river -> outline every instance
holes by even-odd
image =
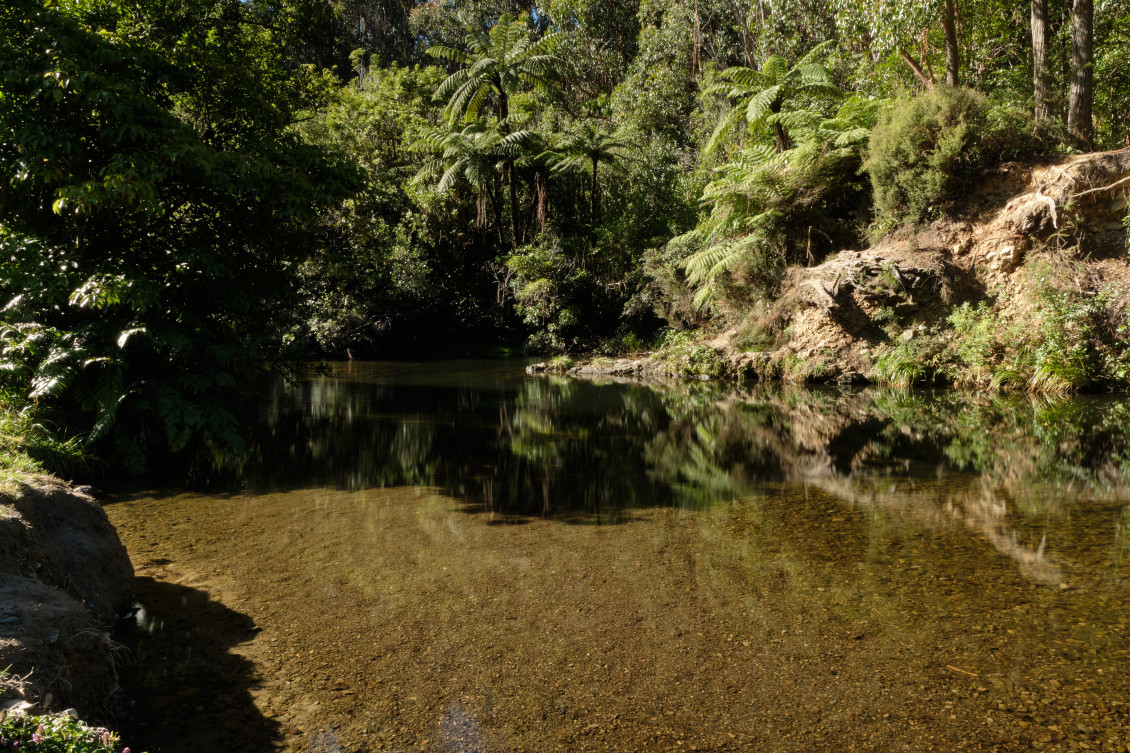
[[[150,491],[121,496],[106,506],[138,570],[136,627],[124,637],[134,662],[123,678],[135,706],[123,738],[134,750],[183,751],[717,751],[1130,750],[1130,400],[1097,397],[1060,400],[771,385],[740,388],[701,383],[657,387],[525,376],[520,363],[440,362],[427,364],[347,363],[266,393],[246,460],[228,472],[238,485],[225,492]]]

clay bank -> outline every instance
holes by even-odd
[[[44,713],[72,709],[86,721],[105,719],[109,698],[118,687],[118,669],[124,659],[111,636],[118,615],[129,603],[134,572],[124,546],[100,505],[90,496],[48,476],[28,477],[18,490],[0,495],[0,671],[0,707],[32,713]]]

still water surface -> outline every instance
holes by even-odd
[[[150,751],[791,751],[1130,750],[1130,401],[1106,398],[1055,401],[864,390],[807,390],[776,385],[738,390],[705,384],[659,387],[526,377],[521,366],[491,361],[419,364],[343,364],[267,395],[238,493],[139,493],[107,506],[138,569],[139,626],[128,640],[136,662],[128,681],[138,708],[125,742]]]

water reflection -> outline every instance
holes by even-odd
[[[1095,397],[1058,400],[862,390],[809,390],[773,385],[742,389],[699,383],[655,389],[640,385],[525,378],[519,367],[467,362],[434,365],[342,364],[332,374],[275,387],[242,478],[254,490],[329,486],[346,489],[411,485],[432,486],[493,511],[519,515],[614,515],[615,511],[647,506],[695,507],[757,493],[773,482],[806,481],[828,485],[851,498],[874,499],[878,487],[916,479],[968,479],[972,474],[1004,493],[1023,489],[1022,515],[1042,514],[1049,498],[1041,488],[1105,498],[1123,497],[1130,470],[1130,401]]]
[[[1012,560],[1024,575],[1047,586],[1069,585],[1071,578],[1049,559],[1048,533],[1084,523],[1108,534],[1103,553],[1090,545],[1074,555],[1088,561],[1110,558],[1121,569],[1130,551],[1130,493],[1130,400],[1105,397],[1063,399],[873,390],[813,390],[772,384],[746,388],[700,383],[651,386],[526,377],[519,367],[491,361],[451,364],[341,364],[330,374],[275,388],[243,478],[253,490],[312,488],[430,487],[463,501],[468,511],[487,511],[492,522],[520,522],[533,516],[573,522],[617,523],[643,507],[701,508],[803,485],[880,519],[912,521],[940,532],[963,526]]]

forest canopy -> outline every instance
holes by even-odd
[[[137,475],[205,453],[241,450],[240,405],[261,379],[321,358],[483,353],[495,345],[541,352],[618,350],[691,328],[731,323],[772,301],[789,266],[811,264],[905,224],[942,216],[978,170],[1004,159],[1130,146],[1130,5],[1127,0],[921,1],[546,0],[540,3],[497,0],[8,0],[0,10],[0,396],[9,410],[34,416]]]

